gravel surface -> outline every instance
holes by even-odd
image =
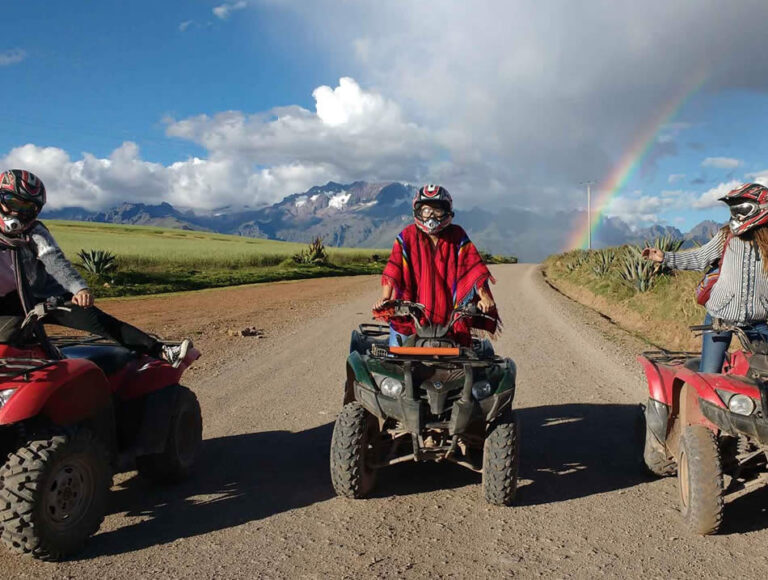
[[[765,577],[768,493],[759,491],[728,504],[724,534],[708,538],[690,537],[678,519],[676,479],[652,480],[641,470],[635,423],[639,404],[646,396],[642,373],[634,358],[645,346],[591,311],[558,294],[545,283],[536,265],[497,266],[495,294],[506,326],[496,351],[514,358],[520,367],[516,405],[522,422],[521,485],[514,508],[489,507],[482,499],[479,476],[453,464],[402,464],[381,473],[373,498],[357,501],[335,498],[330,482],[327,457],[333,422],[340,407],[349,332],[367,319],[379,287],[375,277],[320,280],[211,291],[168,297],[102,303],[105,309],[162,334],[192,334],[206,357],[186,378],[202,402],[205,441],[196,477],[181,485],[155,489],[130,473],[116,477],[109,516],[86,550],[72,561],[50,565],[0,552],[4,578],[139,578],[512,577]],[[259,328],[265,336],[229,336],[228,329]]]

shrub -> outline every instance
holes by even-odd
[[[655,278],[659,271],[656,264],[642,257],[641,253],[642,249],[637,246],[628,246],[625,251],[622,261],[620,272],[621,278],[638,292],[646,292],[652,288]]]
[[[327,265],[329,261],[328,255],[325,247],[322,238],[316,237],[308,246],[307,248],[295,254],[292,258],[295,263],[300,264]]]
[[[595,252],[594,257],[594,263],[592,267],[592,270],[597,277],[601,278],[607,275],[610,271],[615,261],[616,255],[612,249],[603,249]]]
[[[111,252],[104,250],[89,250],[81,249],[78,255],[85,271],[95,275],[100,278],[104,278],[109,274],[114,274],[117,270],[116,256]]]

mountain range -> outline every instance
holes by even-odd
[[[398,182],[378,183],[358,182],[347,184],[331,182],[286,197],[276,204],[259,208],[220,208],[206,212],[176,208],[166,202],[156,205],[128,202],[103,211],[91,211],[77,206],[43,211],[42,218],[154,226],[206,231],[288,241],[306,242],[319,236],[330,246],[382,248],[390,247],[395,235],[412,220],[411,201],[416,187]],[[574,231],[584,228],[586,212],[555,212],[546,215],[521,208],[499,207],[476,207],[468,210],[457,209],[454,221],[464,228],[478,247],[495,254],[514,255],[523,261],[539,261],[566,248]],[[641,242],[663,236],[682,239],[689,245],[706,242],[720,226],[712,221],[703,221],[686,234],[671,226],[655,226],[635,230],[619,218],[601,216],[593,232],[593,248]]]

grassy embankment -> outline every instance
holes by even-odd
[[[149,227],[46,220],[47,225],[70,260],[79,267],[98,296],[118,296],[151,294],[272,281],[334,276],[380,273],[388,256],[388,250],[367,250],[348,248],[328,248],[328,263],[321,265],[296,264],[291,257],[306,248],[306,244],[290,243],[194,231]],[[82,249],[108,250],[117,256],[117,272],[100,279],[82,270],[77,254]]]
[[[649,289],[642,291],[621,276],[626,264],[625,259],[632,251],[627,247],[597,251],[578,250],[549,257],[544,263],[545,272],[550,282],[568,296],[612,318],[616,323],[659,346],[676,350],[700,350],[700,338],[694,337],[688,326],[701,323],[705,314],[704,308],[695,303],[694,290],[703,275],[699,272],[656,272],[651,276]],[[607,268],[601,265],[604,259],[600,253],[614,253],[614,259]]]

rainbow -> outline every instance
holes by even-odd
[[[622,189],[641,165],[642,161],[655,144],[657,137],[665,125],[669,123],[679,112],[692,96],[698,92],[704,84],[707,78],[703,75],[696,75],[686,84],[683,89],[671,99],[647,126],[647,130],[638,135],[612,170],[597,186],[592,192],[592,219],[577,227],[568,239],[566,250],[587,248],[590,234],[590,221],[593,225],[591,231],[594,234],[601,217],[612,200]]]

